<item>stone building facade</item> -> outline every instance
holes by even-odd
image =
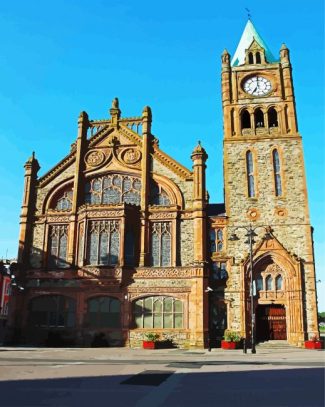
[[[276,60],[249,20],[232,61],[227,51],[222,54],[222,98],[224,117],[224,175],[225,203],[215,204],[209,202],[205,181],[207,153],[199,143],[192,152],[192,171],[178,163],[159,148],[159,141],[151,132],[152,117],[150,107],[144,107],[141,117],[122,118],[118,99],[113,100],[109,119],[91,121],[84,111],[78,118],[78,136],[68,155],[42,177],[38,177],[39,164],[34,155],[25,163],[25,181],[21,219],[19,250],[20,278],[25,287],[25,293],[14,295],[10,324],[16,339],[24,343],[94,345],[99,338],[112,345],[139,346],[146,332],[157,332],[162,340],[171,341],[177,346],[200,348],[219,341],[227,328],[247,338],[251,338],[252,304],[254,309],[255,335],[257,340],[282,339],[299,346],[311,335],[318,335],[312,229],[310,225],[301,137],[298,131],[289,50],[283,45]],[[255,234],[252,244],[253,292],[251,297],[250,248],[244,238],[249,230]]]

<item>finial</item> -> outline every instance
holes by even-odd
[[[247,8],[245,8],[245,9],[247,13],[248,20],[251,20],[251,13],[249,9]]]
[[[282,50],[287,49],[288,49],[285,43],[282,43],[282,45],[280,49]]]
[[[119,101],[117,97],[115,97],[112,102],[112,108],[115,109],[119,109]]]
[[[150,121],[152,117],[152,115],[151,108],[149,106],[145,106],[143,109],[142,114],[142,116],[148,117]]]
[[[35,151],[33,151],[32,154],[32,158],[35,159]]]

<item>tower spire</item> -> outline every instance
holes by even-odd
[[[237,66],[241,65],[245,63],[245,57],[246,51],[250,46],[254,40],[265,50],[266,61],[270,63],[278,61],[273,55],[271,51],[265,42],[257,31],[251,20],[251,16],[252,15],[248,14],[249,17],[238,45],[235,53],[233,57],[231,62],[231,66]]]

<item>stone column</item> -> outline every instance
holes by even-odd
[[[194,261],[200,263],[206,261],[206,215],[205,211],[206,207],[206,192],[205,171],[206,167],[205,163],[208,157],[206,152],[199,142],[198,146],[193,151],[191,158],[193,162],[194,183],[193,184],[193,211],[194,233]]]
[[[18,263],[22,263],[25,265],[29,264],[29,256],[32,240],[32,227],[33,217],[35,210],[37,179],[37,173],[40,168],[38,161],[35,157],[34,151],[31,156],[24,165],[25,171],[24,179],[25,177],[23,196],[20,219],[19,247],[18,252]]]
[[[149,202],[150,187],[151,143],[152,139],[151,134],[151,130],[152,116],[150,107],[146,106],[143,110],[142,117],[142,150],[141,173],[141,180],[142,184],[141,189],[141,219],[140,242],[140,266],[146,266],[148,262],[149,248],[149,238],[150,240],[149,231],[148,206]]]
[[[225,117],[230,117],[231,112],[230,111],[231,96],[232,92],[231,87],[231,75],[230,60],[230,56],[226,49],[225,49],[221,56],[222,62],[221,84],[222,90],[222,103]],[[231,120],[224,121],[224,133],[225,137],[232,137]]]
[[[78,228],[77,227],[77,214],[78,208],[83,201],[84,195],[84,171],[85,167],[84,158],[87,146],[87,131],[89,126],[88,115],[85,111],[80,113],[78,120],[78,136],[76,142],[76,155],[75,168],[73,192],[72,207],[70,218],[69,229],[68,251],[67,262],[73,266],[77,264],[76,258],[76,240]]]

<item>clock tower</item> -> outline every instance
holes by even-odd
[[[288,48],[283,44],[279,53],[279,58],[275,58],[270,50],[249,19],[232,60],[226,49],[222,55],[222,98],[224,121],[224,176],[226,213],[228,217],[228,232],[227,252],[231,266],[225,297],[231,305],[228,308],[228,327],[249,338],[253,327],[257,340],[284,339],[293,344],[300,345],[309,337],[318,333],[312,229],[310,223],[301,135],[298,131],[291,63]],[[245,227],[253,227],[256,234],[253,244],[253,262],[254,302],[251,308],[249,246],[245,240]],[[235,241],[229,238],[235,231],[239,239]],[[251,309],[254,309],[253,325]]]

